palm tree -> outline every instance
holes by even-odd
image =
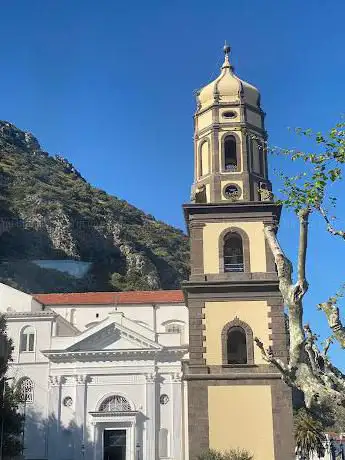
[[[326,437],[323,431],[323,427],[321,422],[317,420],[309,413],[304,409],[300,409],[295,417],[294,426],[294,433],[296,445],[296,454],[299,456],[300,460],[309,460],[313,452],[316,452],[319,457],[323,457],[325,452],[324,444],[326,440]]]

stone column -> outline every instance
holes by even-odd
[[[154,372],[146,375],[146,415],[148,419],[146,422],[146,455],[143,460],[157,460],[157,432],[156,419],[157,411],[156,404],[157,406],[156,385],[156,373]]]
[[[86,447],[87,436],[86,427],[86,387],[88,379],[86,375],[76,375],[75,378],[76,382],[75,405],[75,419],[76,427],[75,446],[75,450],[74,459],[83,459]]]
[[[173,429],[172,434],[172,444],[171,442],[172,449],[171,456],[176,460],[182,460],[182,428],[183,424],[182,415],[182,384],[181,379],[183,373],[179,372],[172,375],[172,402],[171,400],[172,408]]]
[[[63,380],[63,376],[49,376],[49,385],[48,408],[48,452],[50,460],[58,460],[58,454],[59,450],[58,448],[60,440],[60,430],[61,408],[61,387]]]

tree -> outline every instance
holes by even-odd
[[[341,320],[338,304],[343,294],[342,290],[317,306],[326,316],[331,332],[322,350],[318,342],[318,337],[314,334],[309,325],[303,323],[303,299],[308,289],[306,265],[309,229],[308,225],[311,214],[316,214],[323,220],[328,233],[341,242],[345,243],[345,230],[336,225],[337,221],[330,213],[335,209],[341,195],[337,197],[330,193],[330,185],[339,183],[343,177],[345,160],[345,122],[340,122],[325,135],[307,130],[298,129],[297,133],[315,142],[316,150],[311,153],[292,150],[275,149],[275,151],[285,155],[292,160],[303,164],[302,172],[292,177],[281,174],[284,185],[284,198],[279,202],[295,211],[299,224],[299,238],[297,272],[296,280],[293,279],[293,265],[279,243],[276,225],[267,225],[264,230],[266,239],[272,251],[277,269],[280,290],[287,311],[289,322],[289,355],[287,363],[274,356],[270,348],[265,348],[263,343],[256,337],[256,342],[262,352],[264,359],[278,368],[287,384],[303,392],[306,406],[310,408],[313,404],[320,404],[331,401],[337,405],[345,405],[345,376],[337,367],[332,364],[328,356],[328,351],[332,342],[337,341],[341,347],[345,349],[345,328]]]
[[[0,342],[1,346],[0,367],[0,391],[0,437],[2,445],[3,456],[14,456],[20,453],[22,449],[21,435],[23,418],[18,412],[19,399],[16,391],[8,385],[5,375],[8,367],[8,363],[12,358],[12,341],[8,337],[6,331],[6,321],[4,315],[0,315]]]
[[[297,414],[294,421],[294,433],[296,445],[296,453],[300,459],[309,460],[313,453],[317,453],[318,457],[323,457],[325,453],[325,449],[324,445],[327,439],[324,433],[323,426],[321,422],[317,420],[309,413],[305,409],[300,409]]]

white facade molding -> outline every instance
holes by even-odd
[[[53,387],[58,386],[59,386],[64,383],[65,379],[65,377],[60,375],[50,375],[48,378],[49,385]]]
[[[163,427],[168,437],[169,460],[186,460],[183,455],[182,425],[181,388],[181,361],[186,356],[187,346],[177,345],[174,334],[165,332],[166,322],[174,322],[178,318],[188,325],[188,313],[184,304],[160,305],[158,309],[151,305],[117,305],[118,313],[112,313],[109,305],[80,306],[74,303],[44,311],[21,310],[20,297],[17,307],[11,299],[12,314],[7,316],[8,332],[14,344],[13,362],[7,375],[26,376],[33,381],[35,394],[30,410],[40,415],[42,424],[46,427],[44,437],[32,418],[27,417],[25,431],[25,450],[27,458],[43,458],[51,460],[71,459],[76,460],[98,460],[104,458],[103,439],[106,430],[125,430],[126,460],[158,460],[159,431]],[[18,352],[22,327],[33,326],[36,332],[35,352],[27,356]],[[121,396],[129,402],[131,410],[109,412],[100,409],[103,401],[112,396]],[[166,404],[161,404],[160,395],[167,395]],[[87,329],[84,325],[95,323]],[[73,318],[73,325],[68,321]]]

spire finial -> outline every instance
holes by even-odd
[[[227,43],[225,39],[225,43],[223,49],[225,55],[225,59],[223,65],[222,64],[222,69],[226,69],[227,68],[231,69],[231,66],[229,60],[229,56],[231,49],[231,48]]]
[[[232,48],[228,45],[226,39],[225,42],[223,49],[226,56],[229,56],[231,49]]]

